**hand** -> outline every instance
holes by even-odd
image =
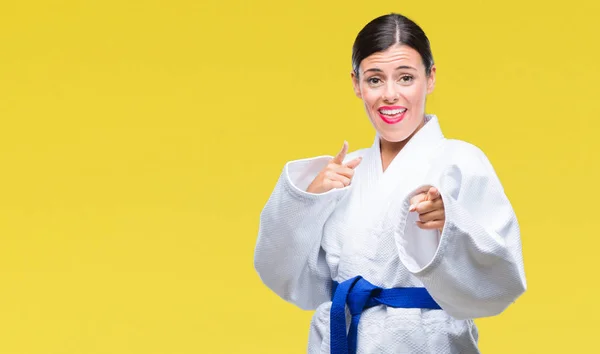
[[[437,229],[441,232],[445,223],[445,211],[443,201],[439,192],[436,188],[430,187],[428,191],[415,195],[410,201],[411,204],[409,210],[411,212],[416,211],[419,215],[419,221],[417,221],[417,226],[422,229]]]
[[[341,150],[314,179],[307,189],[307,192],[320,194],[335,188],[342,188],[350,185],[354,173],[354,169],[359,165],[362,160],[361,156],[345,164],[342,164],[348,150],[348,143],[345,141]]]

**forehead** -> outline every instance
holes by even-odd
[[[422,60],[419,53],[411,47],[404,45],[395,45],[382,52],[377,52],[367,57],[361,62],[360,66],[363,71],[372,68],[385,69],[390,68],[394,68],[400,65],[407,65],[418,69],[423,66]]]

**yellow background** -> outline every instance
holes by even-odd
[[[597,351],[600,286],[598,282],[598,214],[599,91],[598,2],[577,0],[550,6],[547,2],[355,1],[67,1],[2,1],[0,13],[0,354],[304,353],[311,312],[304,312],[278,298],[259,281],[252,264],[259,214],[286,160],[337,152],[345,138],[353,149],[370,145],[374,135],[359,100],[353,95],[349,76],[351,48],[356,33],[372,18],[393,11],[404,13],[422,25],[431,40],[438,71],[437,89],[428,101],[428,112],[438,114],[446,136],[467,140],[483,148],[494,165],[520,218],[529,290],[515,305],[498,317],[479,320],[482,353],[588,353]]]

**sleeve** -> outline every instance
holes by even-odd
[[[404,221],[396,231],[395,235],[401,261],[413,275],[419,279],[442,308],[449,314],[458,319],[468,319],[493,316],[502,312],[526,291],[526,286],[519,227],[515,213],[493,168],[483,153],[478,149],[475,158],[459,165],[449,165],[438,178],[415,190],[403,200]],[[436,237],[431,237],[431,231],[419,229],[406,224],[408,210],[411,198],[427,186],[434,186],[440,191],[445,207],[445,224],[441,234],[435,230]],[[428,256],[423,257],[412,244],[424,243],[422,237],[433,239]],[[409,227],[412,232],[405,232]]]
[[[337,203],[350,187],[335,189],[318,195],[305,191],[314,178],[326,165],[332,157],[328,156],[318,157],[288,162],[278,180],[274,189],[261,213],[257,240],[254,256],[254,266],[264,284],[282,298],[306,310],[314,310],[322,303],[330,300],[331,274],[321,244],[324,225],[334,209]]]

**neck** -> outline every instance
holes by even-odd
[[[397,155],[405,146],[410,140],[425,124],[425,120],[423,120],[415,130],[409,137],[402,141],[396,142],[390,142],[380,137],[380,149],[382,166],[384,172],[390,164]]]

